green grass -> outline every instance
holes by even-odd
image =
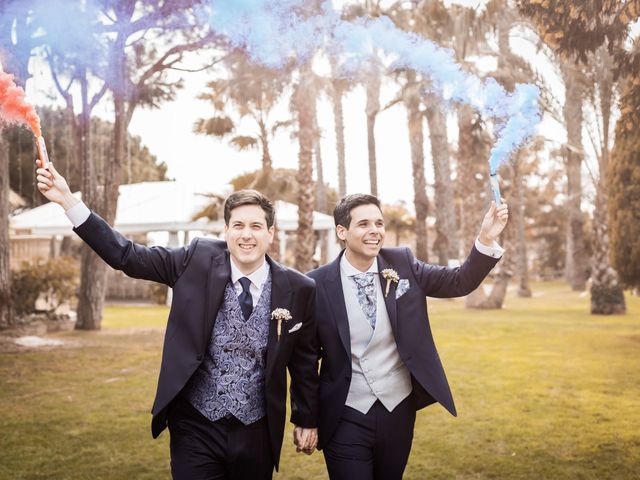
[[[560,283],[534,284],[535,297],[527,300],[508,296],[506,308],[500,311],[465,311],[461,301],[430,301],[431,324],[458,408],[459,418],[453,418],[437,405],[418,412],[413,448],[405,479],[640,479],[640,298],[627,295],[628,314],[617,316],[589,316],[588,297],[581,297]],[[167,309],[163,307],[107,307],[103,332],[71,332],[54,335],[73,344],[69,347],[0,355],[0,479],[169,479],[168,435],[164,433],[158,440],[151,440],[149,411],[154,397]],[[288,425],[278,479],[325,479],[326,475],[322,455],[304,456],[294,452]]]

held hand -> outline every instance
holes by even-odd
[[[498,208],[493,200],[489,210],[484,217],[482,223],[480,233],[478,237],[481,243],[487,246],[492,246],[493,243],[504,229],[508,220],[508,207],[506,203],[502,203]]]
[[[46,169],[42,168],[41,160],[37,159],[36,162],[37,168],[36,173],[37,187],[40,192],[50,201],[57,203],[67,210],[79,202],[72,194],[64,177],[58,173],[53,164],[49,162]]]
[[[314,451],[317,445],[317,428],[306,428],[295,426],[293,434],[294,439],[293,440],[296,447],[296,452],[303,452],[308,455],[311,455]]]

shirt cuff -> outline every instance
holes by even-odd
[[[481,243],[477,237],[475,243],[475,248],[481,253],[488,256],[495,258],[501,258],[505,250],[495,241],[494,241],[492,246],[487,246]]]
[[[84,223],[89,217],[91,213],[90,209],[81,201],[72,207],[68,209],[65,213],[74,226],[74,227],[78,227]]]

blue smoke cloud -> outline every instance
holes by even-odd
[[[511,153],[533,134],[540,119],[538,104],[539,91],[534,85],[518,84],[510,94],[493,79],[482,80],[464,71],[455,61],[452,52],[418,35],[399,30],[388,17],[367,20],[343,21],[328,0],[322,1],[315,13],[308,14],[304,0],[234,0],[232,1],[213,1],[211,23],[214,30],[225,35],[234,47],[244,48],[255,61],[273,68],[279,68],[292,58],[300,62],[308,61],[321,48],[340,57],[343,74],[350,75],[379,53],[383,53],[397,68],[410,68],[427,76],[431,84],[430,88],[441,95],[444,100],[458,102],[472,106],[485,118],[493,120],[496,139],[489,161],[491,173],[495,173],[500,165],[509,159]]]

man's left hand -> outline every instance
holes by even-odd
[[[508,207],[506,203],[502,203],[498,208],[493,200],[490,208],[483,219],[480,232],[478,238],[481,243],[487,246],[491,247],[504,229],[508,220]]]
[[[296,452],[303,452],[308,455],[313,453],[317,445],[317,428],[306,428],[295,426],[293,433],[293,440],[296,447]]]

